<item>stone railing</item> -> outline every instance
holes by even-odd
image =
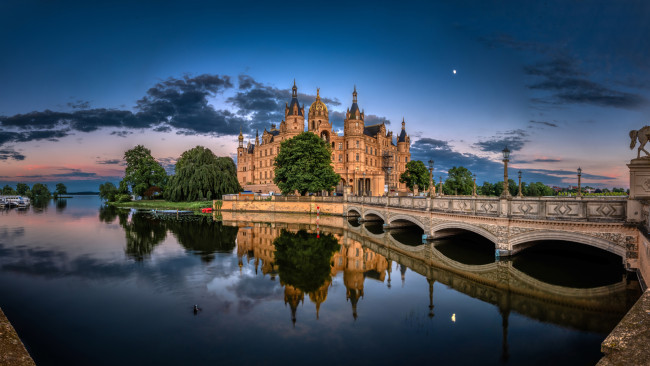
[[[427,197],[377,197],[347,196],[347,203],[382,206],[405,209],[424,210],[435,212],[484,216],[519,218],[524,219],[551,220],[604,221],[625,221],[626,215],[627,199],[619,197],[511,197],[507,199],[499,197],[475,196],[444,196],[431,199]]]

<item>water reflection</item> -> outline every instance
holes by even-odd
[[[120,224],[124,229],[126,240],[126,245],[125,252],[128,256],[137,261],[141,261],[150,256],[156,246],[160,244],[167,236],[167,229],[165,223],[150,216],[142,213],[132,213],[126,217],[123,212],[120,216]]]
[[[191,220],[183,221],[172,219],[166,221],[166,227],[177,239],[180,244],[186,249],[191,251],[200,256],[203,262],[210,263],[215,257],[215,253],[229,253],[233,251],[236,245],[236,239],[238,231],[238,227],[225,226],[220,222],[216,222],[209,217],[201,216],[196,216]]]
[[[67,199],[63,198],[61,198],[56,200],[56,209],[57,213],[60,213],[64,211],[67,206]]]

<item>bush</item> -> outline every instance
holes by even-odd
[[[122,203],[131,201],[131,195],[127,194],[119,194],[115,196],[115,202]]]

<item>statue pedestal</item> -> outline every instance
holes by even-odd
[[[650,199],[650,158],[639,158],[631,160],[630,164],[627,164],[630,172],[630,192],[629,199]]]
[[[643,213],[644,209],[647,209],[642,201],[650,200],[650,158],[638,158],[630,160],[630,164],[627,164],[630,174],[630,192],[627,207],[627,221],[639,223],[644,221],[644,217],[648,214]]]

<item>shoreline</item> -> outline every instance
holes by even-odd
[[[0,307],[0,365],[25,366],[34,366],[36,365],[14,328]]]

